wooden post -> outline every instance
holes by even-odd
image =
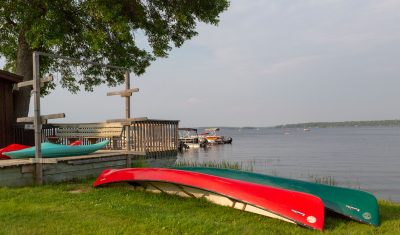
[[[41,134],[42,124],[40,112],[40,82],[39,59],[39,55],[37,52],[33,52],[33,81],[34,103],[34,123],[35,145],[35,184],[43,184],[43,176],[41,160]]]
[[[177,130],[175,122],[173,125],[173,132],[174,138],[173,149],[176,150],[177,146]]]
[[[145,128],[144,123],[143,121],[140,125],[141,133],[141,151],[144,152],[146,151],[145,142],[146,144],[145,140],[146,142],[145,137]]]
[[[126,148],[128,152],[126,162],[127,167],[131,167],[131,157],[129,153],[131,149],[131,141],[130,124],[127,124],[125,127],[126,139]],[[128,119],[129,119],[131,114],[130,109],[130,96],[125,96],[125,118]],[[128,90],[130,89],[130,76],[129,71],[126,71],[124,77],[125,75],[125,89]]]

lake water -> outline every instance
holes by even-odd
[[[178,155],[178,161],[202,162],[215,161],[228,161],[234,163],[240,163],[245,168],[252,167],[254,172],[263,173],[283,177],[312,181],[316,178],[334,179],[335,185],[359,189],[370,192],[380,199],[385,199],[400,202],[400,127],[356,127],[352,128],[314,128],[307,132],[302,129],[280,129],[274,128],[242,129],[221,129],[221,135],[233,137],[233,145],[215,145],[205,149],[192,149]]]

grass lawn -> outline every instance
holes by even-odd
[[[121,185],[96,189],[92,188],[90,181],[81,183],[67,183],[52,185],[17,188],[0,188],[0,234],[320,234],[321,232],[315,231],[274,219],[211,204],[204,200],[184,198],[163,194],[155,194],[131,190],[129,186]],[[381,218],[382,222],[380,227],[374,227],[335,216],[326,216],[324,234],[400,234],[400,204],[380,200]]]

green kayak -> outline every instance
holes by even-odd
[[[96,151],[105,147],[110,141],[106,140],[92,145],[82,145],[70,146],[57,144],[47,143],[41,143],[42,157],[45,158],[49,158],[62,157],[71,156],[84,155],[92,153]],[[2,153],[5,155],[10,157],[14,159],[23,158],[28,158],[35,157],[35,147],[30,147],[32,148],[28,148],[16,151]]]
[[[175,169],[197,172],[227,178],[276,187],[296,191],[308,193],[317,196],[323,201],[325,208],[348,217],[357,221],[377,226],[379,225],[379,209],[377,199],[372,194],[357,190],[309,182],[260,174],[249,172],[226,169],[199,167],[176,167]]]

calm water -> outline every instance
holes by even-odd
[[[400,202],[400,127],[378,127],[364,128],[358,127],[356,128],[316,128],[306,132],[301,129],[280,129],[272,128],[250,129],[222,129],[220,134],[233,137],[233,145],[216,145],[206,149],[193,149],[178,155],[178,161],[206,162],[211,161],[227,161],[241,163],[244,167],[253,166],[253,170],[260,173],[312,181],[312,177],[332,177],[337,185],[369,191],[379,198]]]

